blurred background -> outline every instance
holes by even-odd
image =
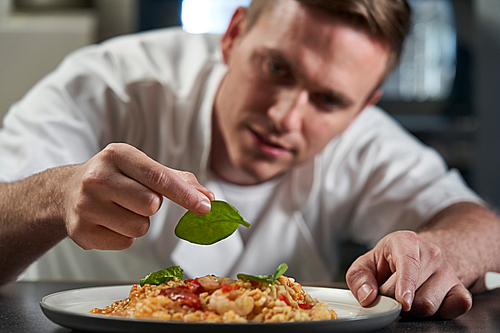
[[[450,166],[459,170],[469,185],[488,201],[495,209],[500,206],[500,112],[500,0],[413,0],[414,17],[411,33],[407,40],[401,64],[385,85],[385,96],[379,104],[388,111],[409,130],[424,142],[435,148],[443,155]],[[114,36],[170,26],[181,26],[191,33],[220,33],[224,31],[235,8],[240,5],[246,6],[251,0],[0,0],[0,119],[7,112],[9,105],[16,101],[36,82],[55,67],[68,52],[88,44],[97,43]]]

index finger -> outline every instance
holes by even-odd
[[[384,248],[384,257],[388,259],[392,271],[395,275],[395,297],[402,305],[404,311],[409,311],[411,307],[418,284],[421,267],[419,240],[417,234],[410,232],[401,232],[403,237],[394,237],[387,239],[389,240]]]
[[[372,250],[357,259],[348,270],[346,278],[349,287],[362,306],[366,306],[370,304],[375,300],[378,293],[382,292],[389,281],[391,286],[394,286],[394,296],[402,305],[404,311],[410,311],[416,289],[420,273],[420,255],[418,235],[408,232],[397,232],[384,237]]]
[[[141,151],[131,146],[123,144],[110,145],[106,148],[111,154],[116,165],[122,173],[176,203],[189,210],[199,214],[207,214],[210,210],[210,199],[207,194],[212,192],[200,185],[198,186],[204,190],[200,190],[180,177],[170,169],[155,161]]]

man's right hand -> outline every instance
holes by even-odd
[[[168,168],[149,158],[146,154],[127,144],[111,144],[85,163],[58,167],[44,171],[13,183],[0,183],[0,268],[0,285],[12,281],[32,263],[67,236],[84,249],[119,250],[130,247],[134,242],[135,238],[143,236],[149,229],[149,217],[157,212],[161,205],[164,196],[189,210],[199,214],[209,213],[210,201],[214,200],[214,194],[199,184],[196,178],[193,174]]]
[[[196,178],[192,173],[170,169],[151,159],[147,155],[130,145],[113,143],[85,163],[75,166],[75,170],[65,187],[63,202],[66,227],[68,235],[76,243],[84,249],[119,250],[132,246],[136,237],[145,236],[150,224],[149,217],[158,211],[162,203],[163,196],[197,214],[207,214],[210,210],[210,201],[214,200],[214,194],[199,184]]]

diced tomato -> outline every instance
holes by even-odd
[[[183,282],[186,284],[188,284],[192,281],[194,280],[190,278],[186,278],[186,280],[185,278]]]
[[[167,297],[174,301],[179,301],[183,305],[187,305],[197,310],[201,309],[201,302],[200,298],[196,295],[186,286],[177,287],[162,289],[159,294]]]
[[[229,292],[233,290],[234,286],[233,284],[229,284],[221,283],[221,287],[220,287],[223,292]]]
[[[204,287],[200,284],[197,278],[189,282],[189,287],[194,294],[198,295],[206,291]]]
[[[299,308],[306,310],[308,310],[312,308],[314,306],[310,304],[308,304],[298,303]]]
[[[280,294],[279,296],[279,300],[283,301],[289,306],[291,306],[291,304],[289,300],[284,294]]]
[[[254,287],[259,285],[259,282],[251,280],[250,281],[251,285],[254,286]]]

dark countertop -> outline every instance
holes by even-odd
[[[72,331],[54,323],[47,319],[41,310],[39,303],[43,296],[56,292],[66,290],[107,285],[113,285],[117,283],[65,282],[15,282],[0,288],[0,332],[70,332]],[[421,320],[408,319],[400,317],[393,323],[383,329],[377,331],[377,333],[388,332],[500,332],[500,289],[492,291],[474,295],[474,306],[468,313],[454,320],[425,319]]]

